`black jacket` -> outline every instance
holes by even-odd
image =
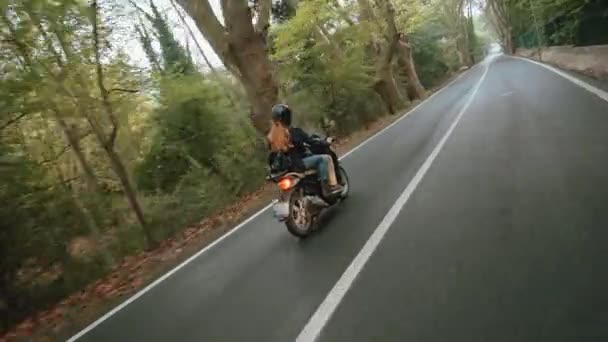
[[[298,172],[304,171],[305,169],[302,159],[308,155],[308,150],[305,144],[311,145],[315,143],[315,140],[310,137],[302,128],[292,127],[289,130],[291,142],[293,147],[285,153],[272,152],[269,154],[268,161],[272,171],[279,171],[279,169],[287,169]]]
[[[291,142],[294,146],[292,149],[294,153],[301,158],[304,158],[308,153],[307,149],[304,144],[312,145],[315,144],[315,140],[310,137],[305,131],[300,128],[295,127],[291,127],[289,130]]]

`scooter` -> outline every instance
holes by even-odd
[[[300,238],[307,237],[318,228],[319,218],[323,210],[336,205],[348,197],[350,186],[348,176],[332,148],[333,138],[327,138],[323,139],[316,135],[311,136],[317,143],[306,146],[311,154],[326,154],[331,156],[334,161],[338,183],[344,188],[341,192],[328,196],[324,195],[316,170],[308,170],[304,172],[292,172],[288,170],[268,175],[268,179],[277,184],[279,189],[279,195],[273,206],[273,211],[275,218],[284,223],[290,233]]]

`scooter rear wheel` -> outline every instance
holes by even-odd
[[[290,195],[289,210],[289,215],[286,220],[285,223],[288,230],[291,234],[300,238],[307,237],[313,231],[314,217],[309,211],[309,206],[304,197],[301,189],[297,189]]]
[[[345,169],[341,166],[339,168],[341,184],[340,184],[343,188],[343,190],[341,194],[340,193],[340,198],[343,200],[347,198],[348,198],[350,190],[350,184],[348,176]]]

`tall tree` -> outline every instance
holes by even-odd
[[[398,53],[398,63],[400,67],[404,69],[406,75],[408,96],[410,100],[424,98],[426,94],[426,91],[424,87],[420,82],[414,61],[412,50],[412,48],[405,33],[400,33],[397,47]]]
[[[386,106],[389,113],[396,113],[403,105],[403,98],[396,84],[393,73],[392,64],[397,50],[398,42],[398,34],[394,19],[394,9],[389,0],[376,0],[376,5],[380,8],[378,17],[374,12],[372,6],[368,0],[357,0],[360,16],[360,23],[371,28],[374,27],[379,31],[376,35],[372,35],[372,41],[369,42],[375,65],[376,77],[376,81],[374,85],[374,90],[379,94]]]
[[[30,35],[22,35],[8,22],[13,41],[23,60],[29,60],[33,68],[42,72],[44,77],[57,91],[59,95],[70,100],[74,105],[75,112],[87,122],[93,135],[105,153],[115,174],[118,178],[128,202],[150,245],[154,243],[152,236],[146,224],[142,208],[124,162],[117,151],[115,144],[120,127],[120,122],[113,107],[110,89],[106,89],[101,58],[102,51],[97,12],[97,3],[93,2],[91,9],[83,8],[77,1],[62,2],[59,8],[55,8],[45,3],[27,3],[19,8],[20,14],[27,15],[18,23],[23,26],[19,29],[29,31]],[[77,28],[88,27],[92,30],[92,35],[86,35],[86,31],[79,33]],[[43,53],[31,50],[40,43]],[[94,109],[96,104],[102,104],[99,112]],[[94,86],[91,82],[91,77],[84,77],[93,73]],[[95,66],[93,71],[87,68],[91,63]],[[92,13],[89,18],[83,13]]]
[[[210,5],[208,0],[178,0],[178,2],[193,19],[199,29],[228,69],[240,80],[244,87],[249,101],[253,108],[252,119],[253,124],[259,132],[266,132],[269,126],[271,111],[272,106],[278,101],[278,88],[268,54],[266,44],[272,0],[259,0],[255,9],[250,8],[247,1],[221,0],[223,23],[216,17]]]
[[[77,125],[67,123],[65,116],[69,117],[71,113],[65,113],[66,109],[59,106],[58,101],[54,100],[47,104],[47,109],[52,113],[52,117],[56,122],[63,132],[68,144],[63,151],[72,151],[83,173],[83,177],[88,191],[92,193],[97,193],[99,189],[99,182],[91,165],[87,159],[81,147],[80,141],[91,132],[81,133]],[[34,78],[40,80],[44,80],[44,75],[40,73],[40,68],[31,56],[35,53],[22,41],[19,32],[19,27],[13,23],[6,13],[2,13],[1,18],[11,37],[11,42],[15,45],[17,54],[22,58],[22,66],[25,73]],[[97,208],[85,205],[83,205],[84,210],[91,215],[87,215],[87,222],[93,234],[99,236],[99,225],[96,220],[99,216]],[[44,108],[41,106],[22,105],[21,106],[22,116],[32,115]],[[37,24],[39,31],[43,28],[38,16],[31,16],[32,21]],[[13,119],[2,127],[5,128],[18,121]],[[32,7],[25,7],[25,12],[32,13]],[[22,28],[22,32],[27,30]],[[59,158],[59,154],[54,158]],[[49,158],[48,162],[53,161]]]
[[[136,31],[138,35],[139,40],[146,56],[151,65],[153,71],[160,72],[162,69],[161,65],[159,61],[159,57],[154,49],[153,45],[153,41],[144,23],[140,23],[135,26]]]
[[[170,0],[170,3],[180,19],[182,26],[186,28],[191,38],[194,42],[200,54],[204,60],[206,65],[213,74],[217,76],[218,74],[217,70],[213,65],[208,58],[206,53],[196,38],[195,34],[191,28],[188,24],[185,16],[174,0]]]
[[[113,169],[120,181],[126,197],[134,213],[146,236],[149,245],[152,246],[156,243],[147,225],[144,217],[144,213],[137,195],[136,190],[132,183],[124,163],[115,149],[115,143],[119,128],[119,123],[113,106],[111,101],[110,94],[105,84],[104,68],[102,64],[101,57],[103,47],[101,45],[99,15],[99,8],[97,0],[92,0],[90,11],[91,14],[90,19],[92,27],[93,51],[95,66],[95,74],[98,91],[101,97],[101,102],[103,110],[106,116],[112,124],[112,129],[109,136],[105,134],[99,125],[95,124],[90,125],[93,131],[109,158]]]
[[[153,0],[149,0],[149,6],[152,13],[150,13],[138,6],[135,2],[131,0],[132,6],[136,8],[151,24],[160,47],[163,65],[162,72],[170,74],[180,74],[184,75],[196,73],[196,68],[191,57],[183,47],[178,42],[169,25],[167,17],[161,13]],[[151,38],[147,32],[145,25],[141,24],[137,29],[141,43],[152,65],[157,64],[155,53],[151,46]]]
[[[449,33],[452,39],[455,42],[460,66],[461,65],[471,66],[473,62],[471,52],[469,38],[469,21],[465,15],[465,6],[469,0],[445,0],[437,3],[439,12],[444,23],[449,29]]]
[[[152,16],[148,15],[146,16],[158,34],[158,41],[161,47],[161,51],[163,56],[164,68],[166,72],[184,74],[191,74],[196,72],[196,69],[192,60],[183,47],[179,43],[175,37],[168,24],[167,18],[160,13],[153,0],[149,0],[149,4],[152,11]]]
[[[511,54],[515,52],[515,46],[513,40],[513,28],[511,16],[511,6],[513,6],[514,0],[487,0],[486,5],[486,12],[499,38],[501,46],[506,53]]]

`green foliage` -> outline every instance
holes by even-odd
[[[416,30],[410,33],[410,40],[413,47],[413,56],[421,83],[426,87],[431,87],[437,84],[444,78],[450,69],[449,65],[450,61],[446,60],[446,57],[442,50],[441,44],[438,38],[443,30],[439,23],[431,21],[418,27]]]
[[[83,231],[79,227],[83,216],[64,187],[45,182],[47,176],[38,165],[15,151],[15,147],[7,144],[0,141],[0,200],[3,204],[0,208],[0,270],[0,314],[3,318],[0,322],[0,331],[12,322],[22,319],[24,315],[52,300],[57,300],[56,286],[62,286],[73,292],[76,288],[69,278],[63,278],[60,285],[39,287],[34,279],[27,278],[28,271],[35,267],[47,268],[57,264],[66,268],[70,267],[65,243]],[[74,227],[72,230],[65,227]]]
[[[192,69],[180,67],[184,65],[194,65],[189,57],[177,43],[172,32],[167,30],[166,20],[155,11],[155,29],[159,38],[163,63],[162,73],[158,79],[158,105],[145,125],[149,129],[146,135],[149,141],[142,152],[142,160],[135,166],[135,177],[140,189],[145,191],[146,195],[143,200],[148,218],[157,238],[165,238],[233,200],[244,192],[254,190],[263,180],[264,167],[258,137],[244,115],[245,103],[235,103],[232,94],[242,94],[242,90],[230,85],[230,80],[220,75],[203,75]]]
[[[608,35],[608,6],[605,1],[599,0],[508,0],[513,36],[518,46],[529,48],[541,46],[568,45],[579,45],[606,44]]]
[[[174,190],[181,178],[194,169],[204,169],[219,175],[224,173],[226,154],[237,145],[243,155],[237,157],[251,157],[250,147],[241,145],[248,143],[255,134],[251,131],[244,132],[244,125],[235,125],[235,121],[244,120],[244,116],[239,119],[218,84],[203,80],[200,76],[168,78],[163,79],[163,92],[166,96],[165,101],[153,116],[156,129],[152,136],[152,144],[142,163],[138,165],[136,173],[140,187],[144,190],[170,192]],[[240,188],[232,183],[228,185]],[[230,165],[233,169],[236,165]]]
[[[164,92],[167,96],[167,103],[157,110],[154,118],[157,127],[156,136],[152,138],[154,142],[144,160],[138,167],[138,176],[140,187],[146,190],[156,190],[171,191],[179,181],[180,177],[187,173],[191,167],[203,167],[215,169],[213,156],[218,150],[224,140],[225,124],[221,122],[221,116],[215,111],[224,107],[210,107],[209,90],[199,77],[190,77],[188,83],[183,76],[175,80],[167,78],[163,80]]]
[[[177,41],[173,33],[169,27],[167,18],[162,15],[155,4],[154,1],[150,0],[149,4],[153,14],[151,15],[147,15],[147,17],[157,34],[157,37],[160,44],[164,66],[164,72],[171,74],[192,74],[196,72],[194,64],[185,50]],[[142,40],[143,46],[150,58],[148,43],[143,35]]]
[[[339,14],[326,1],[304,1],[299,7],[296,15],[287,23],[276,29],[275,51],[274,57],[280,66],[279,71],[282,82],[287,89],[287,100],[296,111],[298,123],[311,127],[322,127],[327,122],[334,122],[335,134],[346,134],[377,117],[382,111],[381,103],[371,88],[373,81],[372,69],[366,55],[365,42],[369,40],[369,33],[362,25],[344,27],[337,31],[330,37],[322,38],[324,34],[321,29],[326,27],[332,21],[339,21]]]
[[[296,6],[297,0],[280,0],[278,1],[273,1],[271,10],[273,19],[280,23],[282,23],[288,20],[294,16],[296,12]]]
[[[159,59],[153,46],[153,42],[152,38],[144,25],[137,25],[136,29],[140,43],[141,44],[145,54],[151,64],[153,68],[158,69],[160,68],[160,64],[158,60]]]

